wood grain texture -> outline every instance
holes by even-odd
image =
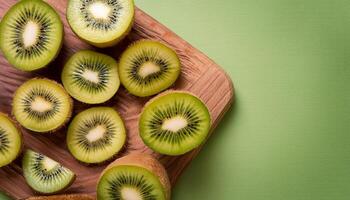
[[[139,39],[149,39],[161,41],[173,48],[179,55],[182,65],[182,73],[179,79],[172,88],[189,91],[197,95],[205,102],[209,109],[212,117],[212,132],[232,103],[234,96],[233,86],[231,80],[219,66],[202,53],[155,20],[140,10],[136,9],[135,22],[131,33],[125,40],[113,48],[97,49],[78,39],[72,32],[65,18],[65,10],[68,0],[47,0],[60,14],[65,26],[65,38],[63,48],[57,59],[46,68],[38,72],[32,73],[22,72],[13,68],[0,54],[0,112],[11,113],[11,104],[12,96],[17,87],[30,78],[35,77],[47,77],[60,82],[60,73],[64,64],[73,53],[82,49],[91,49],[108,54],[117,59],[122,51],[132,42]],[[138,135],[138,129],[137,122],[140,111],[149,98],[138,98],[128,93],[122,86],[113,99],[104,104],[115,108],[121,115],[125,121],[128,132],[128,140],[125,149],[118,156],[122,156],[131,152],[142,152],[151,154],[160,160],[166,168],[173,186],[185,168],[197,154],[201,148],[192,151],[182,156],[173,157],[160,155],[147,148]],[[41,152],[54,159],[71,169],[77,174],[77,178],[73,185],[65,193],[77,193],[94,194],[97,180],[101,171],[105,168],[107,164],[99,166],[87,166],[80,163],[73,158],[68,151],[65,142],[66,127],[55,133],[43,135],[22,129],[24,137],[25,147]],[[19,199],[35,195],[33,191],[27,186],[23,177],[19,158],[11,165],[0,169],[0,188]],[[16,1],[12,0],[1,0],[0,7],[0,17],[2,18],[5,13]],[[74,114],[92,106],[74,102]]]

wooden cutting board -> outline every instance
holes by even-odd
[[[47,77],[60,82],[60,75],[62,67],[69,57],[75,52],[82,49],[91,49],[108,54],[117,59],[122,51],[133,41],[140,39],[149,39],[162,41],[175,49],[181,60],[183,73],[172,89],[187,90],[197,95],[208,105],[212,118],[212,133],[233,101],[234,94],[232,82],[222,69],[206,56],[157,21],[140,10],[136,9],[135,23],[132,32],[125,40],[115,47],[106,49],[97,49],[78,39],[72,32],[65,18],[65,9],[67,5],[67,0],[47,0],[60,14],[65,26],[65,38],[63,48],[58,58],[50,66],[39,72],[31,73],[22,72],[10,66],[10,65],[0,53],[0,112],[11,113],[11,102],[14,91],[25,81],[33,77]],[[153,152],[146,147],[138,135],[138,116],[143,106],[150,98],[139,98],[127,93],[122,86],[115,97],[103,105],[114,107],[121,115],[125,121],[128,132],[128,139],[126,149],[117,156],[122,156],[131,152],[143,152],[154,155],[163,163],[167,170],[173,186],[184,169],[199,152],[199,148],[185,155],[176,157],[163,156]],[[97,180],[101,172],[106,165],[98,166],[86,166],[76,161],[68,151],[65,142],[66,128],[52,134],[39,134],[23,129],[25,147],[41,152],[54,159],[71,169],[77,174],[77,178],[73,185],[65,193],[79,193],[94,194]],[[0,189],[19,199],[35,195],[27,185],[23,177],[19,158],[11,165],[0,169]],[[1,0],[0,8],[1,19],[8,9],[14,4],[17,0]],[[74,114],[92,106],[75,102]]]

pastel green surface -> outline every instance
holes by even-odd
[[[234,81],[237,95],[235,106],[226,116],[197,158],[193,162],[180,179],[173,191],[173,199],[179,200],[347,200],[350,195],[350,66],[350,5],[348,0],[267,0],[263,1],[251,0],[231,0],[211,1],[207,0],[149,1],[135,0],[137,5],[170,28],[193,45],[203,51],[225,69]]]

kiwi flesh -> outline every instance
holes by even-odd
[[[121,56],[119,66],[120,81],[131,94],[142,97],[150,96],[158,93],[170,87],[178,78],[181,70],[180,61],[175,51],[160,42],[147,40],[140,40],[129,46]]]
[[[0,192],[0,200],[12,200],[14,199],[5,193],[1,191]]]
[[[41,0],[22,0],[9,9],[3,18],[0,24],[0,48],[10,64],[19,69],[25,71],[33,71],[45,67],[56,58],[61,48],[63,39],[63,25],[59,16],[53,8],[48,4]]]
[[[147,154],[135,153],[130,154],[118,159],[109,165],[102,173],[99,179],[97,189],[97,199],[101,200],[170,200],[171,196],[171,185],[166,171],[160,162],[153,157]]]
[[[12,113],[21,125],[30,130],[38,132],[52,132],[63,126],[69,119],[71,115],[73,106],[71,98],[61,85],[52,80],[39,78],[35,78],[27,81],[20,86],[16,91],[14,95],[12,109]]]
[[[78,160],[84,163],[91,164],[96,164],[104,162],[112,158],[121,150],[125,143],[126,139],[126,130],[123,122],[117,111],[109,107],[95,107],[86,110],[78,114],[72,121],[69,126],[67,134],[67,146],[72,155]]]
[[[205,104],[197,97],[187,92],[179,91],[168,91],[150,100],[145,106],[139,118],[139,132],[141,137],[145,144],[153,150],[159,153],[169,155],[182,155],[196,148],[203,143],[206,139],[210,130],[211,120],[209,111]]]
[[[21,151],[23,142],[22,141],[22,135],[18,128],[17,127],[10,118],[8,118],[6,114],[0,112],[0,167],[6,166],[7,165],[11,163],[17,158]]]
[[[120,85],[117,62],[111,57],[103,54],[87,50],[83,50],[76,53],[71,57],[64,67],[62,73],[62,82],[64,86],[68,93],[76,99],[82,102],[90,104],[95,104],[102,103],[108,100],[114,96],[118,89]]]
[[[134,18],[134,4],[133,0],[69,0],[67,10],[67,18],[69,24],[78,37],[97,47],[101,47],[101,48],[113,46],[123,39],[130,31],[132,27]]]
[[[25,199],[28,200],[93,200],[97,199],[90,195],[80,194],[69,194],[65,195],[61,195],[43,196],[32,197]]]
[[[31,150],[27,150],[23,156],[22,165],[23,173],[26,181],[29,186],[34,190],[39,193],[46,194],[54,194],[62,191],[69,187],[73,183],[75,179],[75,174],[69,169],[63,166],[59,163],[44,155],[40,153]]]

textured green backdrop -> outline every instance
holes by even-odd
[[[173,0],[136,0],[136,4],[213,59],[229,73],[235,83],[237,98],[235,106],[228,114],[200,154],[182,176],[173,192],[174,200],[348,200],[350,196],[350,4],[348,0]]]

